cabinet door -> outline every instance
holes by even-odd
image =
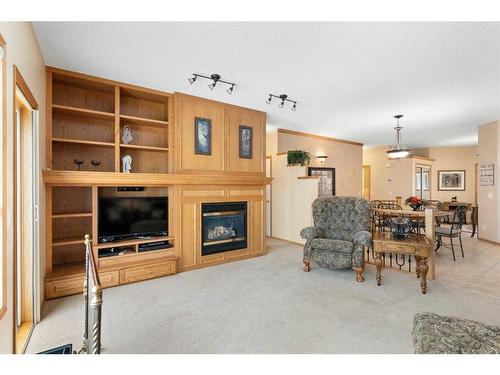
[[[176,99],[175,143],[174,147],[176,151],[175,166],[176,170],[180,172],[185,171],[194,171],[202,173],[207,172],[220,172],[225,170],[225,141],[226,137],[225,128],[225,113],[224,106],[218,103],[184,95],[176,94]],[[209,150],[209,154],[203,154],[195,153],[195,140],[202,138],[202,144],[206,142],[210,145]],[[196,118],[205,119],[210,120],[210,127],[208,131],[205,129],[200,129],[200,133],[196,132],[195,123]]]
[[[181,243],[180,268],[181,271],[198,265],[200,221],[199,214],[199,204],[195,203],[181,203]]]
[[[250,202],[252,205],[252,250],[254,254],[261,254],[266,252],[265,244],[265,217],[264,200],[257,200]]]
[[[228,170],[232,172],[248,172],[264,174],[265,132],[265,114],[257,111],[229,107],[227,111],[228,137]],[[245,148],[240,149],[240,142],[247,142],[251,149],[251,157],[248,156]],[[249,132],[251,136],[251,140],[247,140]],[[241,139],[240,133],[243,133],[243,139]]]

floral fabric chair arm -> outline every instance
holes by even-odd
[[[363,251],[365,245],[369,248],[372,248],[371,234],[369,231],[360,231],[355,233],[353,243],[354,247],[353,250],[353,267],[357,268],[358,267],[363,267],[364,263],[364,256]]]
[[[313,227],[306,227],[301,230],[300,235],[302,239],[311,240],[319,236],[317,235],[319,234],[317,228]]]

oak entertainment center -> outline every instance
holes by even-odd
[[[84,234],[90,234],[102,286],[107,287],[173,274],[216,264],[265,254],[265,185],[271,181],[265,177],[265,113],[258,111],[178,93],[167,93],[47,66],[46,170],[42,172],[46,190],[46,254],[45,297],[53,298],[82,292],[84,277]],[[165,204],[168,209],[166,235],[152,238],[134,238],[113,242],[99,242],[99,199],[126,197],[166,197]],[[195,153],[195,122],[200,119],[210,123],[210,153]],[[240,141],[241,128],[251,128],[250,156],[242,157]],[[129,155],[132,161],[132,173],[122,173],[122,157]],[[124,126],[130,131],[132,140],[127,143],[121,139]],[[137,189],[117,189],[120,187],[141,187]]]

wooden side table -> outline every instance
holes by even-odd
[[[395,239],[392,232],[373,232],[373,246],[375,258],[376,270],[376,277],[377,285],[381,286],[382,253],[386,252],[409,255],[413,255],[418,266],[416,269],[417,278],[421,278],[421,286],[422,294],[426,294],[427,288],[427,284],[426,280],[428,269],[427,261],[431,248],[431,244],[424,234],[409,234],[407,238],[403,239]]]

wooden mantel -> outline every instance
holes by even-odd
[[[259,176],[253,177],[239,175],[217,174],[174,174],[132,173],[128,174],[116,172],[96,172],[74,171],[64,171],[44,170],[42,176],[46,185],[68,186],[87,185],[112,186],[155,186],[178,185],[237,185],[254,186],[270,184],[273,179]]]

